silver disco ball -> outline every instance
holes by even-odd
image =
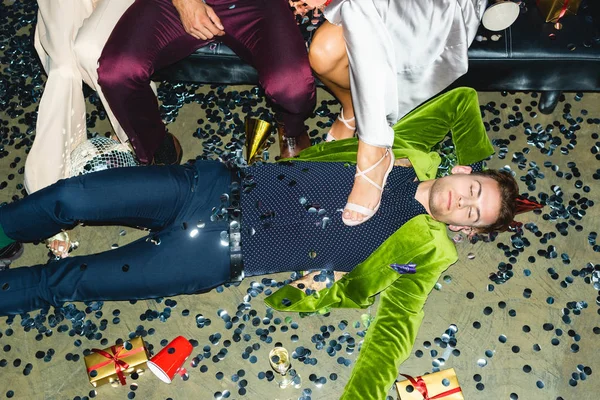
[[[103,170],[121,167],[138,166],[139,164],[128,145],[119,142],[114,139],[98,136],[81,143],[71,154],[71,161],[70,176],[76,176]]]

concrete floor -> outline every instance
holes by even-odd
[[[169,319],[142,320],[140,316],[152,311],[163,312],[167,301],[104,302],[100,313],[92,311],[83,318],[61,321],[69,330],[51,329],[52,335],[33,329],[26,331],[19,316],[10,323],[0,317],[0,359],[8,362],[0,371],[0,398],[29,399],[137,398],[142,399],[335,399],[340,396],[357,354],[344,348],[332,356],[313,342],[323,326],[334,327],[330,340],[346,335],[360,341],[368,319],[376,314],[377,304],[366,310],[336,310],[329,315],[304,317],[267,310],[262,300],[270,286],[289,278],[291,274],[277,274],[264,279],[246,279],[240,286],[221,288],[202,295],[174,297]],[[426,315],[411,356],[401,367],[399,372],[418,375],[434,370],[447,349],[440,348],[440,338],[453,323],[458,329],[455,337],[458,354],[450,355],[440,368],[455,368],[466,399],[596,400],[600,389],[600,363],[596,354],[600,331],[598,290],[590,276],[579,273],[590,263],[598,265],[600,258],[587,237],[600,226],[598,205],[589,206],[583,216],[547,220],[530,212],[519,220],[535,224],[541,233],[555,236],[538,237],[528,229],[521,235],[531,243],[511,262],[514,275],[501,285],[488,279],[490,274],[498,271],[500,263],[509,263],[504,247],[514,250],[510,233],[501,234],[493,243],[458,243],[460,260],[444,274],[426,304]],[[488,163],[496,169],[507,165],[520,177],[537,177],[533,191],[521,181],[521,190],[539,198],[541,194],[553,195],[554,184],[561,187],[564,206],[583,197],[598,203],[600,164],[592,151],[599,148],[600,95],[567,93],[552,115],[532,114],[525,108],[538,99],[534,93],[480,93],[480,104],[488,107],[483,120],[500,128],[489,132],[496,145],[497,155]],[[94,390],[88,383],[83,360],[72,361],[73,354],[83,358],[84,349],[103,346],[99,340],[107,338],[109,345],[136,332],[157,352],[163,341],[182,335],[198,342],[193,354],[206,356],[193,368],[188,361],[189,378],[166,385],[148,373],[122,387],[104,386]],[[253,113],[267,113],[263,99],[243,92],[251,87],[224,87],[163,85],[160,93],[166,104],[176,104],[172,93],[193,91],[199,95],[185,104],[167,109],[168,128],[182,141],[185,159],[215,152],[193,133],[200,125],[218,129],[219,101],[241,93]],[[0,181],[7,182],[0,191],[0,202],[9,202],[14,196],[22,197],[22,169],[28,148],[19,144],[33,120],[11,112],[23,108],[26,115],[35,111],[37,103],[22,106],[22,91],[0,106],[1,129],[17,127],[22,136],[2,130],[2,145],[5,152],[0,161]],[[306,364],[294,359],[291,364],[303,380],[300,388],[281,389],[259,373],[270,371],[267,354],[277,341],[291,352],[309,349],[317,365]],[[73,255],[105,251],[145,234],[126,227],[85,227],[72,233],[80,245]],[[525,134],[525,124],[508,124],[515,115],[514,105],[523,113],[523,122],[544,127],[557,121],[569,128],[568,118],[582,118],[569,151],[560,151],[571,140],[556,127],[547,137]],[[321,113],[306,122],[319,140],[337,109],[326,92],[318,90]],[[13,264],[12,268],[48,262],[48,254],[43,245],[26,244],[24,256]],[[107,121],[91,117],[90,134],[110,132]],[[271,344],[262,340],[255,330],[275,326]],[[240,316],[240,322],[227,329],[222,311]],[[83,332],[101,335],[93,340],[76,332],[80,323],[89,324]],[[212,321],[210,325],[198,328],[195,316],[201,314]],[[566,236],[561,235],[557,224],[572,221]],[[563,141],[551,155],[547,151],[553,138]],[[47,355],[49,350],[55,351],[49,362],[35,357],[39,351]],[[555,246],[557,258],[546,258],[548,246]],[[236,327],[242,329],[242,341],[232,341]],[[325,385],[315,384],[310,376],[327,378]],[[581,176],[567,179],[565,175],[577,168]],[[225,348],[228,353],[217,362],[212,358]],[[348,367],[339,363],[339,356],[352,361]],[[12,74],[3,61],[2,77]],[[218,147],[223,147],[232,137],[226,134]],[[238,305],[246,301],[248,308],[238,312]],[[239,106],[233,110],[242,118],[245,114]],[[271,146],[270,159],[277,154],[276,146]],[[254,317],[260,318],[259,327],[251,325]],[[551,166],[566,174],[559,178]],[[547,215],[553,210],[547,205],[542,214]],[[10,44],[3,48],[5,62]],[[118,309],[120,322],[112,321]],[[89,103],[90,114],[98,106]],[[209,118],[206,110],[218,110]],[[84,312],[87,305],[74,304]],[[238,126],[232,130],[241,135],[242,129]],[[201,95],[215,93],[214,99]],[[393,388],[389,398],[397,398]],[[245,395],[238,392],[245,385]],[[562,319],[566,311],[570,320]]]

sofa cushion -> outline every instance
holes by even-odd
[[[568,16],[561,19],[562,29],[557,31],[552,23],[547,23],[533,0],[522,3],[521,13],[515,23],[503,32],[491,32],[480,26],[478,36],[469,49],[469,72],[455,83],[456,86],[468,85],[480,90],[536,90],[595,91],[600,90],[600,37],[598,33],[599,16],[592,16],[592,11],[586,2],[582,4],[577,16]],[[492,40],[493,35],[499,35],[499,40]]]

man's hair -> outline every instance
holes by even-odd
[[[500,190],[501,202],[499,216],[495,222],[486,226],[476,228],[479,233],[501,232],[507,230],[514,218],[516,210],[516,199],[519,194],[519,190],[517,182],[509,172],[489,169],[485,171],[477,172],[473,172],[472,175],[491,178],[497,182]]]

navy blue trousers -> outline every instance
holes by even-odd
[[[66,258],[49,264],[10,269],[0,273],[0,315],[18,314],[51,305],[60,306],[67,301],[120,300],[143,299],[202,292],[226,282],[230,279],[229,247],[221,244],[220,233],[227,230],[227,221],[210,221],[213,207],[219,207],[221,194],[229,192],[230,172],[225,166],[215,161],[199,161],[193,166],[156,166],[113,169],[62,180],[19,201],[0,207],[0,225],[8,237],[23,242],[39,241],[81,223],[88,225],[124,225],[150,229],[150,235],[116,249],[96,254]]]

